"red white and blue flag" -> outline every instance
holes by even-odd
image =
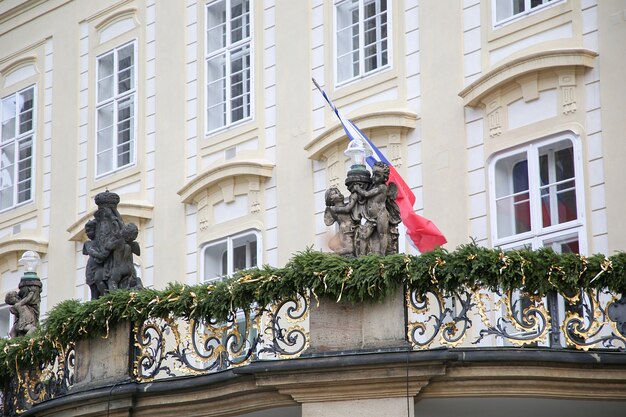
[[[367,157],[366,161],[371,168],[378,161],[386,163],[390,169],[389,182],[394,182],[398,188],[398,192],[396,200],[400,210],[400,216],[410,238],[417,249],[422,253],[432,250],[448,242],[443,235],[435,225],[429,220],[417,214],[413,211],[413,206],[415,202],[415,197],[410,188],[392,165],[383,154],[359,128],[351,121],[343,117],[339,111],[319,85],[314,78],[313,82],[340,121],[347,135],[350,140],[359,139],[372,151],[372,155]]]

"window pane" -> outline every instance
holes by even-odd
[[[337,6],[337,65],[338,81],[343,81],[354,77],[359,74],[358,64],[359,56],[359,29],[358,24],[359,20],[358,1],[347,1]]]
[[[16,136],[16,128],[15,130],[16,122],[16,100],[14,95],[2,100],[2,142],[13,138]]]
[[[233,249],[234,254],[233,255],[233,271],[237,271],[239,270],[246,269],[246,244],[241,246],[235,247]]]
[[[97,153],[100,153],[113,147],[113,105],[110,104],[106,106],[98,109],[97,114],[98,131],[97,132]]]
[[[204,280],[206,281],[221,277],[222,276],[227,274],[227,245],[225,240],[211,245],[206,248],[204,252]]]
[[[134,100],[132,95],[129,99],[120,102],[118,110],[117,139],[117,167],[121,167],[129,164],[134,161],[134,156],[132,152],[134,139]]]
[[[98,69],[97,96],[98,103],[99,102],[113,97],[114,67],[114,57],[113,52],[107,55],[98,59]]]
[[[19,116],[20,122],[19,133],[21,134],[32,130],[33,126],[33,111],[34,91],[33,87],[19,94]]]
[[[525,153],[498,160],[495,166],[497,231],[497,236],[501,238],[521,233],[527,232],[531,230],[531,211],[529,187],[528,164]]]
[[[225,56],[221,55],[208,60],[208,80],[207,91],[208,113],[207,111],[208,122],[207,122],[209,130],[213,130],[226,125],[226,69]]]
[[[522,12],[525,10],[524,0],[496,0],[496,20],[499,21],[506,19]]]
[[[573,147],[569,147],[555,152],[555,159],[556,181],[562,181],[566,179],[574,178],[575,175],[574,168]]]
[[[134,47],[132,44],[126,46],[119,50],[118,55],[118,89],[117,94],[121,94],[134,88]]]
[[[4,209],[13,206],[14,179],[14,172],[15,150],[14,145],[12,144],[2,148],[0,152],[0,209]]]
[[[108,150],[98,154],[96,159],[97,167],[97,175],[103,174],[109,172],[113,170],[113,149]]]
[[[249,48],[245,47],[235,51],[231,57],[231,75],[230,79],[231,87],[231,122],[237,121],[249,116],[250,76],[250,61]]]
[[[207,49],[208,53],[214,52],[226,46],[226,16],[225,1],[218,1],[210,4],[207,8]]]
[[[576,191],[573,146],[569,140],[566,140],[544,146],[539,149],[540,183],[543,228],[577,219]]]
[[[247,0],[232,0],[231,5],[231,44],[241,41],[249,36],[249,5]]]
[[[256,255],[256,234],[253,233],[233,238],[233,270],[239,270],[257,266]]]
[[[543,242],[543,246],[552,248],[556,253],[580,253],[580,249],[579,240],[577,235],[562,237],[557,238],[548,240]]]

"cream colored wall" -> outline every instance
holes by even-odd
[[[289,248],[294,252],[303,250],[312,245],[314,233],[313,222],[314,217],[313,196],[313,173],[304,148],[310,131],[310,111],[309,107],[311,90],[310,71],[309,36],[310,6],[308,2],[294,2],[290,0],[276,0],[276,29],[276,162],[275,174],[276,186],[280,190],[277,194],[278,265],[284,265],[292,255],[282,248]]]
[[[470,237],[467,225],[467,209],[466,156],[464,138],[464,117],[462,101],[458,94],[462,87],[462,77],[460,71],[463,67],[462,39],[462,9],[459,1],[456,8],[445,2],[421,2],[419,14],[420,18],[420,59],[422,71],[421,130],[423,162],[424,202],[424,216],[433,221],[446,237],[449,243],[447,247],[453,248],[462,243],[468,242]]]
[[[69,11],[54,8],[63,2],[51,2],[34,8],[26,8],[19,16],[0,20],[0,44],[2,67],[6,68],[12,61],[27,57],[34,57],[38,73],[35,79],[26,82],[37,82],[37,124],[35,150],[36,159],[34,185],[35,195],[34,203],[0,214],[0,229],[23,223],[28,218],[34,216],[36,226],[26,225],[17,233],[13,234],[12,239],[35,238],[47,244],[38,249],[45,264],[39,267],[39,273],[44,284],[44,296],[42,300],[42,313],[60,301],[73,295],[73,280],[75,268],[73,244],[67,240],[65,228],[73,222],[74,212],[71,203],[76,193],[76,166],[66,162],[77,160],[76,134],[78,102],[76,94],[67,94],[73,89],[60,86],[74,86],[79,76],[76,64],[76,52],[77,26],[64,24],[64,14]],[[19,257],[29,246],[16,246],[14,254],[2,255]],[[2,97],[16,91],[17,85],[2,89]],[[62,147],[63,157],[51,157]],[[41,15],[42,7],[47,12]]]
[[[346,159],[342,153],[347,141],[336,119],[309,80],[314,75],[346,116],[355,120],[392,158],[417,196],[416,210],[433,221],[447,237],[449,250],[475,236],[481,244],[490,245],[487,172],[488,158],[500,151],[555,132],[570,129],[580,133],[584,156],[589,252],[624,249],[626,232],[621,217],[625,205],[621,169],[626,154],[623,145],[625,98],[622,71],[626,57],[620,42],[626,27],[623,1],[568,0],[499,28],[492,28],[490,1],[437,2],[410,0],[391,1],[392,58],[390,67],[347,85],[334,86],[333,1],[321,0],[305,2],[254,0],[254,117],[224,132],[204,132],[204,1],[160,2],[153,0],[125,0],[0,2],[0,83],[20,60],[30,59],[37,71],[11,86],[0,85],[2,96],[37,82],[36,201],[0,215],[0,265],[7,282],[20,278],[16,261],[24,249],[35,248],[45,256],[40,270],[47,292],[43,310],[68,297],[88,298],[84,283],[83,226],[94,208],[93,195],[107,187],[121,192],[125,219],[139,223],[143,282],[162,289],[170,280],[198,283],[203,243],[251,227],[260,230],[264,245],[263,263],[283,265],[293,253],[311,245],[324,251],[333,229],[323,225],[324,190],[345,178]],[[130,39],[138,39],[138,65],[137,166],[94,181],[93,158],[95,56]],[[538,92],[563,87],[559,77],[567,70],[575,77],[576,110],[511,130],[503,116],[499,134],[492,136],[488,106],[492,98],[505,106],[523,96],[535,82],[525,74],[512,75],[503,85],[489,86],[489,76],[503,63],[514,69],[517,61],[536,53],[566,48],[581,48],[576,65],[564,63],[556,68],[536,68]],[[229,195],[251,202],[246,215],[223,222],[211,215],[213,207],[227,207]],[[99,32],[123,16],[131,16],[134,28],[102,43],[98,41]],[[12,236],[16,224],[22,229]],[[225,155],[234,150],[234,159]]]
[[[600,197],[605,197],[607,210],[608,247],[611,254],[615,251],[624,250],[626,246],[626,225],[623,219],[626,212],[626,182],[624,178],[624,162],[626,158],[626,147],[623,142],[626,130],[626,84],[624,80],[624,66],[626,62],[626,50],[623,43],[626,38],[626,3],[622,0],[598,1],[597,15],[598,19],[598,45],[602,61],[599,69],[600,89],[598,98],[602,106],[602,130],[599,138],[604,155],[604,172],[606,190]]]

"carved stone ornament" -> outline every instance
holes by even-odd
[[[86,268],[86,284],[91,288],[91,298],[96,299],[109,292],[118,289],[138,289],[143,288],[141,280],[136,274],[133,258],[133,254],[140,256],[140,247],[136,239],[138,232],[137,226],[132,223],[125,224],[117,208],[120,199],[118,195],[108,191],[96,195],[94,200],[98,208],[94,214],[94,218],[85,224],[85,231],[89,240],[83,245],[83,254],[89,256]]]
[[[34,270],[39,261],[39,256],[36,252],[30,251],[26,251],[20,260],[20,264],[25,265],[27,269],[20,281],[18,287],[18,291],[9,291],[5,297],[5,304],[10,305],[9,312],[15,316],[13,325],[9,332],[9,337],[12,338],[29,335],[33,334],[37,328],[39,323],[42,285],[41,281]]]
[[[39,321],[41,282],[38,282],[38,285],[20,285],[19,291],[9,291],[5,297],[5,303],[11,306],[9,310],[15,317],[13,325],[9,333],[9,337],[13,338],[21,336],[30,335],[36,331]]]
[[[354,164],[348,173],[345,183],[351,195],[346,199],[337,187],[331,187],[326,192],[326,208],[324,218],[326,225],[338,224],[338,231],[328,244],[333,252],[345,256],[360,256],[370,254],[379,254],[384,255],[398,252],[398,225],[401,221],[400,212],[395,200],[398,191],[395,183],[391,182],[387,184],[389,177],[389,166],[382,162],[377,162],[374,166],[371,175],[364,165]]]

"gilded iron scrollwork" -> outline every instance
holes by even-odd
[[[308,316],[308,297],[304,296],[300,296],[295,299],[290,299],[277,303],[270,307],[266,317],[267,323],[264,327],[264,341],[263,346],[259,351],[259,355],[266,354],[280,358],[298,357],[308,347],[309,339],[309,335],[303,325]]]
[[[75,347],[71,345],[65,348],[56,346],[56,355],[53,361],[48,363],[42,363],[38,368],[18,369],[16,377],[11,379],[5,392],[4,405],[4,415],[15,415],[28,410],[35,404],[67,394],[69,389],[75,382]]]
[[[493,292],[479,288],[459,292],[446,296],[435,289],[421,297],[414,292],[407,292],[408,320],[408,337],[414,348],[420,350],[439,347],[457,347],[490,346],[497,347],[538,345],[548,347],[573,347],[580,350],[597,349],[626,350],[626,299],[616,296],[606,290],[573,291],[546,298],[521,291]]]
[[[624,297],[618,298],[607,291],[600,291],[590,290],[581,292],[576,299],[565,299],[569,306],[579,306],[575,310],[567,312],[561,328],[568,344],[582,350],[588,350],[592,348],[601,348],[626,350],[626,337],[624,325],[624,318],[626,314],[626,307]]]
[[[264,359],[298,357],[307,348],[309,338],[304,323],[308,315],[308,301],[306,297],[299,297],[294,300],[287,300],[271,305],[267,309],[253,308],[247,311],[241,310],[232,313],[224,323],[213,320],[189,320],[172,317],[165,319],[150,319],[134,327],[135,357],[133,367],[133,379],[142,382],[160,378],[187,375],[197,375],[220,371],[244,365],[261,356]]]
[[[446,299],[440,292],[430,292],[421,298],[414,292],[407,293],[407,304],[414,315],[424,317],[424,321],[414,321],[409,323],[408,335],[415,348],[425,349],[431,346],[439,334],[439,342],[442,346],[455,347],[462,343],[467,335],[467,331],[472,325],[472,321],[467,315],[469,310],[476,305],[472,302],[471,293],[466,292],[456,292]],[[428,326],[429,322],[432,326]]]
[[[258,319],[250,316],[249,312],[232,313],[226,322],[195,320],[186,320],[179,318],[169,318],[165,320],[151,319],[136,327],[134,331],[137,351],[133,369],[133,377],[139,381],[147,381],[162,377],[201,374],[222,370],[248,363],[254,354],[258,340]]]
[[[551,328],[551,322],[549,313],[542,298],[535,295],[531,295],[523,292],[515,295],[513,291],[509,291],[505,294],[496,293],[499,298],[495,303],[496,308],[501,306],[504,310],[496,320],[494,326],[488,322],[484,322],[485,328],[481,329],[478,338],[472,343],[477,344],[485,337],[489,335],[494,335],[517,346],[528,345],[541,342],[546,343],[548,333]]]

